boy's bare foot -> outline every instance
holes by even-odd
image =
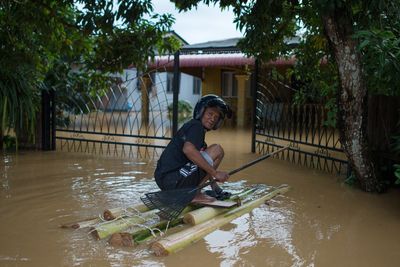
[[[192,201],[194,203],[205,203],[203,202],[208,203],[216,201],[217,200],[213,197],[211,197],[202,193],[198,193]]]

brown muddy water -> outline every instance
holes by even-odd
[[[100,213],[106,208],[128,207],[140,202],[140,196],[147,191],[157,190],[152,178],[156,160],[118,158],[66,152],[21,152],[17,154],[1,154],[0,197],[0,266],[208,266],[400,266],[400,191],[394,189],[383,195],[367,194],[343,184],[343,178],[300,167],[277,159],[268,159],[232,176],[230,182],[224,186],[234,188],[252,184],[266,184],[272,186],[288,184],[292,189],[284,195],[271,200],[268,205],[264,205],[238,218],[194,244],[168,257],[155,257],[146,247],[134,248],[117,248],[109,246],[106,241],[97,241],[85,230],[60,229],[59,224],[84,219]],[[233,132],[210,132],[206,141],[210,144],[218,140],[225,146],[226,156],[221,169],[230,170],[258,157],[250,152],[250,133],[241,131]]]

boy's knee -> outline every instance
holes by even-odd
[[[223,158],[224,154],[224,151],[221,145],[217,144],[213,144],[207,148],[207,152],[214,160],[218,158]]]
[[[217,147],[219,157],[221,157],[221,159],[224,155],[224,150],[221,145],[218,144],[216,145]]]

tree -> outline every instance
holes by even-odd
[[[296,54],[310,55],[310,48],[314,51],[319,50],[315,55],[315,60],[310,61],[315,65],[308,70],[316,70],[315,63],[324,59],[335,66],[333,76],[337,76],[338,83],[325,83],[329,92],[337,94],[338,126],[341,133],[341,141],[344,151],[348,158],[352,170],[363,190],[370,192],[382,191],[382,185],[379,180],[368,150],[368,142],[366,134],[367,112],[367,99],[368,91],[383,91],[387,94],[399,94],[400,89],[398,76],[400,59],[399,46],[399,14],[400,0],[392,1],[382,0],[378,1],[316,0],[308,0],[302,1],[294,0],[246,1],[224,0],[174,0],[176,6],[182,10],[187,10],[196,6],[200,1],[209,4],[219,4],[221,8],[232,7],[236,16],[235,21],[240,29],[244,31],[245,37],[239,44],[246,53],[257,57],[263,60],[268,60],[288,55],[289,51],[285,45],[285,38],[294,36],[302,29],[304,39]],[[379,86],[382,82],[386,86],[383,90]],[[296,58],[301,62],[302,58]]]
[[[111,0],[41,0],[29,1],[1,0],[0,5],[0,148],[3,144],[3,138],[11,129],[15,131],[18,137],[29,136],[33,137],[37,123],[37,114],[40,104],[40,95],[43,90],[55,90],[62,94],[73,95],[75,90],[96,91],[108,88],[111,82],[108,73],[120,71],[133,64],[142,68],[150,57],[154,57],[156,52],[176,51],[178,43],[173,37],[165,38],[165,33],[169,31],[174,19],[168,14],[155,14],[150,0],[115,1]],[[73,66],[80,66],[80,72],[73,71]]]

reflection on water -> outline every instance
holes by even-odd
[[[1,171],[1,180],[2,192],[4,192],[6,198],[8,198],[10,197],[9,192],[8,194],[10,188],[9,184],[8,175],[8,169],[10,168],[9,164],[10,166],[12,159],[12,157],[7,155],[2,155],[2,161],[0,164],[3,165],[2,168],[3,170],[0,169]]]
[[[273,246],[278,246],[287,253],[291,260],[293,266],[303,266],[304,260],[300,257],[295,244],[293,238],[294,215],[291,209],[283,209],[279,207],[275,207],[271,206],[270,208],[262,211],[256,210],[252,213],[251,228],[254,232],[254,235],[259,238],[267,239],[269,243]]]
[[[287,253],[289,262],[291,266],[303,266],[304,260],[298,254],[292,237],[293,227],[293,215],[291,211],[280,208],[272,207],[268,209],[262,208],[256,208],[249,214],[244,215],[232,221],[231,226],[226,230],[218,230],[212,233],[205,238],[209,245],[210,251],[221,255],[221,266],[241,266],[252,265],[251,262],[240,256],[251,253],[252,248],[263,242],[267,242],[270,246],[277,247]],[[272,258],[267,262],[272,266],[279,265],[279,262],[275,262]]]
[[[292,187],[289,192],[246,214],[208,235],[202,240],[173,255],[162,258],[154,257],[144,245],[134,248],[116,248],[109,246],[105,240],[97,241],[85,230],[69,230],[57,228],[60,224],[97,216],[106,208],[129,207],[139,203],[141,194],[158,189],[152,179],[155,161],[138,160],[59,152],[22,152],[18,155],[1,155],[0,219],[0,266],[188,266],[322,266],[398,266],[400,245],[400,199],[396,190],[383,195],[366,194],[343,185],[341,179],[274,159],[269,159],[232,176],[231,181],[223,186],[226,190],[238,192],[248,184],[267,184],[271,186],[288,184]],[[211,134],[207,143],[212,144],[216,138],[223,139],[226,154],[226,158],[221,167],[227,170],[233,169],[257,157],[248,152],[247,136],[239,132],[231,133],[227,136],[218,136]]]

